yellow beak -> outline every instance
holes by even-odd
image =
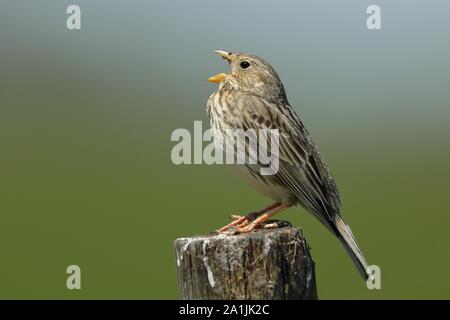
[[[215,83],[219,83],[223,81],[227,75],[228,74],[222,73],[218,73],[220,74],[217,74],[208,78],[208,81],[211,82]]]
[[[210,82],[217,83],[223,82],[227,75],[228,74],[223,73],[218,73],[220,74],[217,74],[208,78],[209,83]],[[231,60],[231,53],[226,51],[220,50],[215,50],[214,52],[216,53],[224,59],[227,60],[230,64]]]

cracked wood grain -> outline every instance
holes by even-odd
[[[286,300],[291,299],[317,299],[317,295],[314,263],[311,257],[308,245],[300,229],[291,227],[271,230],[259,230],[248,234],[199,236],[176,239],[174,245],[176,254],[178,285],[181,299],[237,299],[241,300],[272,299]]]

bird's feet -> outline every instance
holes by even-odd
[[[235,220],[230,224],[236,223],[234,222],[239,223],[231,226],[227,227],[228,225],[216,231],[221,234],[232,235],[243,233],[247,233],[254,230],[267,229],[275,229],[280,228],[291,227],[292,225],[291,223],[285,220],[268,220],[264,222],[258,224],[258,223],[253,224],[254,220],[250,221],[244,217],[235,215],[232,215],[231,218]],[[242,221],[241,223],[238,221]]]
[[[244,216],[234,215],[231,216],[232,222],[216,231],[222,234],[230,234],[247,233],[252,231],[256,229],[271,229],[289,226],[292,226],[289,222],[281,220],[269,220],[271,216],[286,208],[282,205],[277,203],[270,206],[266,208],[253,212]]]
[[[236,233],[236,231],[243,228],[248,225],[257,218],[257,214],[255,211],[244,216],[236,215],[231,215],[232,222],[221,228],[217,230],[217,232],[222,233]]]
[[[250,232],[254,230],[265,229],[275,229],[288,227],[292,227],[291,223],[285,220],[268,220],[259,223],[253,222],[241,228],[237,228],[236,232],[239,233],[246,233]]]

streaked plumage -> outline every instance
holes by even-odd
[[[230,63],[231,73],[227,75],[222,74],[220,78],[221,83],[218,90],[209,97],[207,109],[215,139],[224,139],[224,129],[255,129],[278,129],[280,133],[279,148],[279,170],[275,175],[267,176],[262,176],[259,170],[262,165],[235,165],[238,172],[258,190],[268,197],[288,207],[299,204],[312,214],[340,239],[362,274],[367,278],[367,263],[360,250],[349,228],[342,219],[340,215],[340,200],[337,188],[329,169],[300,119],[288,102],[283,85],[276,72],[266,61],[253,55],[220,51],[219,54]],[[241,65],[243,61],[248,62],[249,66],[244,69]]]

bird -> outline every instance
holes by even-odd
[[[283,84],[274,68],[265,60],[253,54],[215,50],[217,54],[229,63],[231,72],[217,74],[208,78],[210,82],[218,84],[217,90],[209,97],[206,110],[209,117],[212,133],[215,140],[224,141],[228,129],[237,130],[250,130],[275,129],[279,131],[278,169],[273,175],[263,175],[259,169],[264,165],[260,163],[250,164],[246,163],[233,165],[234,169],[253,187],[274,202],[268,206],[241,216],[231,216],[235,220],[216,231],[223,233],[231,232],[240,233],[247,233],[260,228],[273,228],[278,226],[270,218],[288,208],[295,206],[301,206],[314,216],[333,234],[339,239],[364,279],[367,280],[370,276],[367,262],[350,228],[343,218],[340,211],[341,201],[335,181],[330,170],[300,118],[288,101]],[[247,145],[244,152],[250,152]]]

